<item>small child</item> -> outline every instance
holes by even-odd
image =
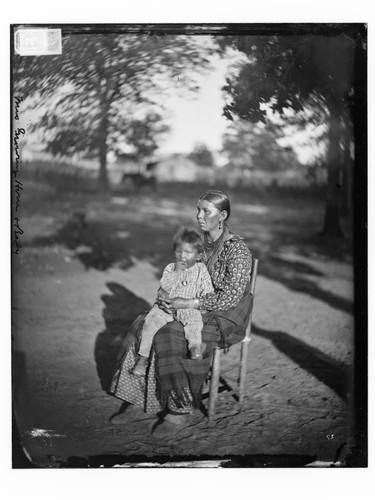
[[[163,291],[167,292],[170,298],[179,297],[189,299],[201,298],[205,295],[214,291],[210,276],[205,265],[198,261],[203,253],[203,239],[200,233],[194,229],[182,228],[173,236],[173,245],[176,261],[167,265],[163,272],[160,284]],[[198,310],[193,308],[185,309],[178,309],[173,313],[162,310],[156,302],[147,315],[144,322],[138,354],[139,358],[132,370],[132,374],[143,376],[146,372],[153,338],[157,331],[167,323],[176,320],[182,323],[184,327],[185,337],[188,343],[190,358],[197,360],[201,359],[206,345],[202,344],[201,333],[203,325],[201,314]]]

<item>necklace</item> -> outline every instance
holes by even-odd
[[[187,270],[183,271],[181,278],[181,283],[184,287],[185,286],[188,284],[187,279],[187,271],[185,271]]]
[[[224,228],[222,233],[218,239],[212,242],[213,241],[208,240],[207,232],[204,237],[204,247],[207,259],[206,260],[206,265],[210,273],[212,272],[215,263],[223,247],[224,243],[229,236],[230,232],[228,227],[225,223]]]

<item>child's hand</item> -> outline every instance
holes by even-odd
[[[181,261],[177,261],[176,264],[175,268],[176,272],[180,273],[181,272],[185,271],[187,269],[186,264],[186,263]]]

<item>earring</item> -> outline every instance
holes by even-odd
[[[219,224],[219,229],[223,228],[222,227],[222,222],[220,219]]]

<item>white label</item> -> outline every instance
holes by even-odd
[[[61,29],[35,28],[36,29],[28,28],[21,28],[15,31],[15,53],[23,56],[40,55],[57,55],[62,53],[62,48]]]

